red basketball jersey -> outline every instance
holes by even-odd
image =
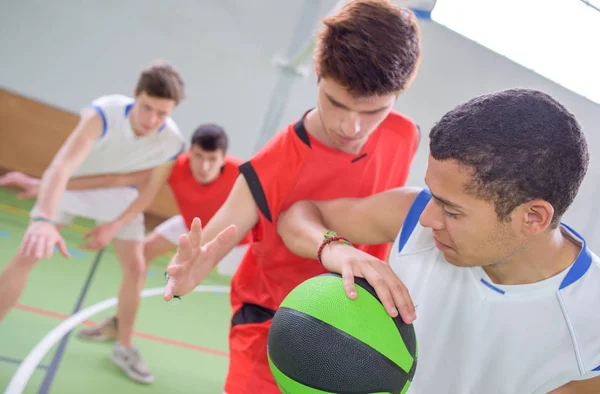
[[[169,179],[169,184],[180,212],[183,217],[187,227],[189,229],[194,218],[196,217],[200,218],[203,226],[205,226],[226,200],[239,174],[238,166],[243,162],[241,159],[231,156],[226,156],[224,165],[220,175],[212,182],[208,184],[202,184],[196,181],[191,172],[189,152],[186,152],[178,156]],[[251,238],[251,233],[250,231],[240,243],[243,244],[250,242]]]
[[[325,145],[309,134],[305,128],[303,119],[281,131],[271,140],[249,161],[240,166],[240,171],[247,180],[259,211],[259,222],[254,229],[254,240],[232,280],[231,299],[234,313],[244,304],[252,304],[275,311],[287,294],[304,280],[326,272],[318,261],[297,256],[288,250],[276,232],[277,216],[299,200],[326,200],[350,197],[364,197],[405,185],[419,140],[419,130],[411,120],[396,112],[392,112],[371,135],[360,153],[356,155],[341,152]],[[382,260],[386,260],[390,244],[376,245],[354,245],[362,250]]]

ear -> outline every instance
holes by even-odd
[[[546,201],[542,200],[532,200],[524,205],[525,220],[524,225],[528,232],[532,234],[537,234],[546,230],[551,224],[554,217],[554,209],[552,205]]]

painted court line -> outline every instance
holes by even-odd
[[[22,362],[22,360],[15,359],[7,357],[1,356],[0,357],[0,362],[4,362],[12,364],[20,365]],[[48,368],[48,366],[44,365],[38,365],[37,368],[47,370]]]
[[[151,341],[186,349],[210,354],[223,357],[227,357],[230,355],[226,352],[201,346],[154,335],[146,333],[134,331],[133,336]],[[17,304],[14,308],[36,314],[61,320],[65,320],[69,318],[69,315],[33,307],[27,305]],[[91,320],[85,320],[81,324],[90,327],[97,325],[97,323]]]
[[[57,349],[54,354],[48,370],[45,376],[38,394],[47,394],[49,391],[63,356],[72,331],[69,331],[63,336]],[[94,276],[105,249],[102,249],[97,253],[87,277],[83,288],[80,293],[76,304],[73,310],[72,315],[76,314],[80,310],[90,285],[91,281]]]
[[[113,297],[86,308],[69,317],[47,334],[42,339],[27,356],[16,371],[6,389],[4,394],[21,394],[25,388],[34,371],[46,354],[61,338],[78,325],[92,316],[117,304],[117,297]],[[193,290],[197,292],[229,293],[230,288],[226,286],[218,286],[200,285]],[[163,294],[164,287],[148,289],[142,291],[141,296],[143,298]]]

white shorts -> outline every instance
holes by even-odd
[[[177,246],[179,242],[179,236],[183,234],[188,234],[189,231],[182,216],[178,214],[163,222],[155,228],[154,232],[162,236],[172,243]],[[233,275],[237,269],[249,245],[240,245],[235,247],[221,260],[217,266],[217,272],[223,275]]]
[[[113,221],[121,215],[138,196],[138,190],[132,187],[117,187],[113,188],[108,188],[85,190],[66,190],[56,209],[56,216],[57,222],[61,225],[70,225],[74,217],[81,217],[95,220],[97,225]],[[145,235],[144,216],[141,212],[131,221],[123,226],[114,237],[117,239],[142,241]]]

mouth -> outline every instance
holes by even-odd
[[[451,250],[453,249],[449,246],[439,241],[437,237],[434,234],[433,236],[435,243],[436,247],[441,250]]]

